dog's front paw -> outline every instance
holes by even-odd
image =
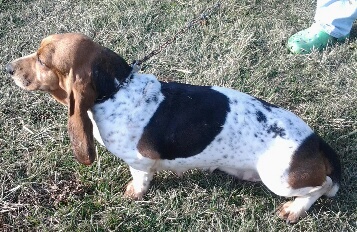
[[[143,192],[137,192],[134,187],[133,181],[130,181],[127,185],[126,190],[124,194],[125,199],[126,198],[129,198],[133,200],[141,200],[144,194]]]

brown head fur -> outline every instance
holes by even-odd
[[[92,41],[89,37],[76,33],[68,33],[66,34],[58,34],[49,36],[43,39],[37,52],[13,61],[7,65],[7,69],[17,85],[26,90],[40,90],[49,92],[56,100],[68,107],[68,130],[72,147],[77,160],[83,164],[90,165],[95,159],[96,154],[94,144],[92,123],[86,112],[95,104],[99,94],[103,94],[104,88],[102,83],[110,81],[114,82],[115,77],[119,81],[129,75],[131,69],[124,60],[113,52]],[[93,70],[101,70],[101,72],[96,71],[95,79],[93,76]],[[104,79],[100,79],[104,71]],[[101,83],[101,87],[97,87],[97,83]]]

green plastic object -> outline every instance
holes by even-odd
[[[315,27],[311,27],[304,30],[298,32],[290,37],[288,40],[287,46],[290,51],[295,54],[306,54],[311,53],[313,49],[320,51],[327,47],[336,43],[340,43],[344,42],[349,35],[340,38],[336,38],[328,34],[322,30]]]

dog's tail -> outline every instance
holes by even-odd
[[[329,197],[334,197],[337,192],[340,186],[341,182],[341,171],[342,173],[341,163],[339,158],[336,152],[321,138],[319,138],[319,143],[320,151],[323,157],[325,158],[326,162],[326,169],[330,171],[326,174],[332,179],[333,185],[329,191],[324,194],[325,195]]]

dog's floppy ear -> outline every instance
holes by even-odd
[[[72,70],[69,76],[70,82],[69,86],[70,92],[68,98],[68,131],[73,151],[76,158],[79,162],[86,165],[91,165],[94,161],[96,156],[96,152],[94,144],[93,130],[93,126],[91,121],[87,113],[88,109],[92,107],[96,98],[96,94],[90,82],[90,74],[83,72],[81,73],[76,70]]]
[[[69,56],[60,60],[61,63],[60,67],[64,67],[63,70],[67,70],[66,67],[71,67],[67,75],[63,84],[67,94],[66,101],[68,105],[68,130],[71,143],[76,159],[82,164],[89,165],[94,162],[96,154],[94,143],[93,126],[87,112],[90,109],[97,103],[104,101],[113,96],[118,90],[118,83],[122,83],[130,73],[131,69],[125,60],[112,51],[93,42],[90,38],[75,34],[73,40],[66,40],[62,42],[63,46],[69,44],[74,40],[71,52],[66,51]]]

